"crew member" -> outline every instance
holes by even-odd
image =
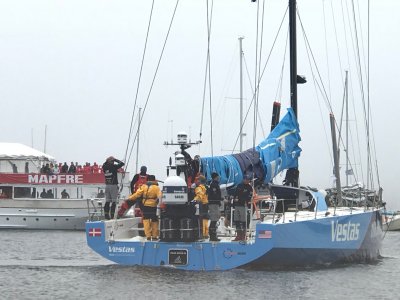
[[[182,149],[181,154],[184,155],[184,156],[186,164],[186,168],[184,169],[185,177],[189,188],[194,182],[195,184],[196,179],[200,174],[200,156],[198,155],[194,155],[196,156],[192,159],[189,153]]]
[[[199,214],[201,221],[203,238],[209,238],[209,232],[208,223],[209,219],[208,208],[208,199],[206,185],[205,187],[206,182],[206,178],[202,175],[200,175],[196,184],[194,200],[198,202],[199,204]]]
[[[131,193],[135,193],[140,187],[142,185],[147,183],[148,179],[147,168],[146,166],[142,166],[140,169],[140,173],[136,174],[133,178],[131,182]]]
[[[157,214],[156,216],[158,202],[161,198],[162,194],[154,175],[148,175],[148,180],[146,184],[142,184],[138,190],[133,194],[129,196],[127,202],[135,202],[137,199],[142,198],[143,220],[143,224],[145,235],[148,240],[158,240],[158,228],[159,224]]]
[[[211,176],[212,180],[209,187],[208,192],[209,211],[210,223],[209,229],[210,237],[210,241],[221,241],[217,237],[217,232],[216,224],[220,217],[220,208],[222,199],[221,194],[219,183],[220,178],[218,173],[213,172]]]
[[[234,203],[234,219],[236,226],[236,231],[237,235],[234,241],[240,241],[245,240],[246,236],[247,207],[251,201],[252,197],[253,189],[250,183],[250,175],[245,175],[243,182],[239,184],[236,188],[234,196],[235,196]]]
[[[102,167],[104,173],[106,186],[105,190],[105,194],[106,202],[104,208],[104,213],[107,220],[114,218],[114,216],[118,194],[118,183],[117,170],[123,166],[125,166],[123,162],[117,159],[110,155],[106,160]],[[110,203],[111,205],[111,215],[110,212]]]

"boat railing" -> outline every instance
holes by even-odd
[[[259,219],[264,221],[266,217],[270,217],[272,223],[276,223],[281,220],[283,224],[286,220],[286,214],[290,212],[294,212],[294,221],[296,221],[298,216],[299,211],[300,211],[298,202],[296,200],[296,204],[288,204],[287,202],[291,201],[292,203],[293,199],[279,199],[275,197],[271,197],[273,198],[263,200],[259,202],[260,207],[259,210]],[[313,211],[314,213],[313,219],[317,219],[317,214],[318,212],[316,206]],[[277,211],[278,203],[282,203],[280,211]],[[268,208],[263,208],[262,203],[267,204],[269,205],[264,205]],[[317,203],[318,199],[312,198]]]
[[[87,207],[88,211],[89,221],[97,221],[103,219],[104,214],[103,211],[103,200],[105,199],[97,198],[88,198],[87,201]]]

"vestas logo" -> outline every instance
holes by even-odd
[[[342,223],[331,221],[332,241],[333,242],[355,241],[359,239],[359,231],[360,223],[353,223],[349,221],[348,223]]]
[[[135,252],[135,248],[133,247],[117,246],[108,246],[109,253],[133,253]]]

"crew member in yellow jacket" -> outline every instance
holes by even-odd
[[[133,194],[128,197],[128,201],[135,201],[140,198],[142,198],[143,218],[143,225],[146,238],[149,240],[154,239],[152,240],[158,239],[158,228],[159,224],[157,214],[156,216],[158,200],[161,199],[162,194],[154,175],[148,175],[148,180],[146,184],[141,185],[139,189]]]
[[[208,198],[206,186],[205,187],[206,182],[206,178],[202,175],[200,175],[196,184],[194,200],[198,202],[199,204],[199,215],[202,221],[202,230],[203,238],[209,238],[209,231],[208,224],[209,220],[208,207]]]

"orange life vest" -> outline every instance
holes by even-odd
[[[134,191],[132,192],[136,192],[142,185],[147,183],[147,176],[149,175],[144,175],[144,176],[139,174],[138,179],[134,185]]]

